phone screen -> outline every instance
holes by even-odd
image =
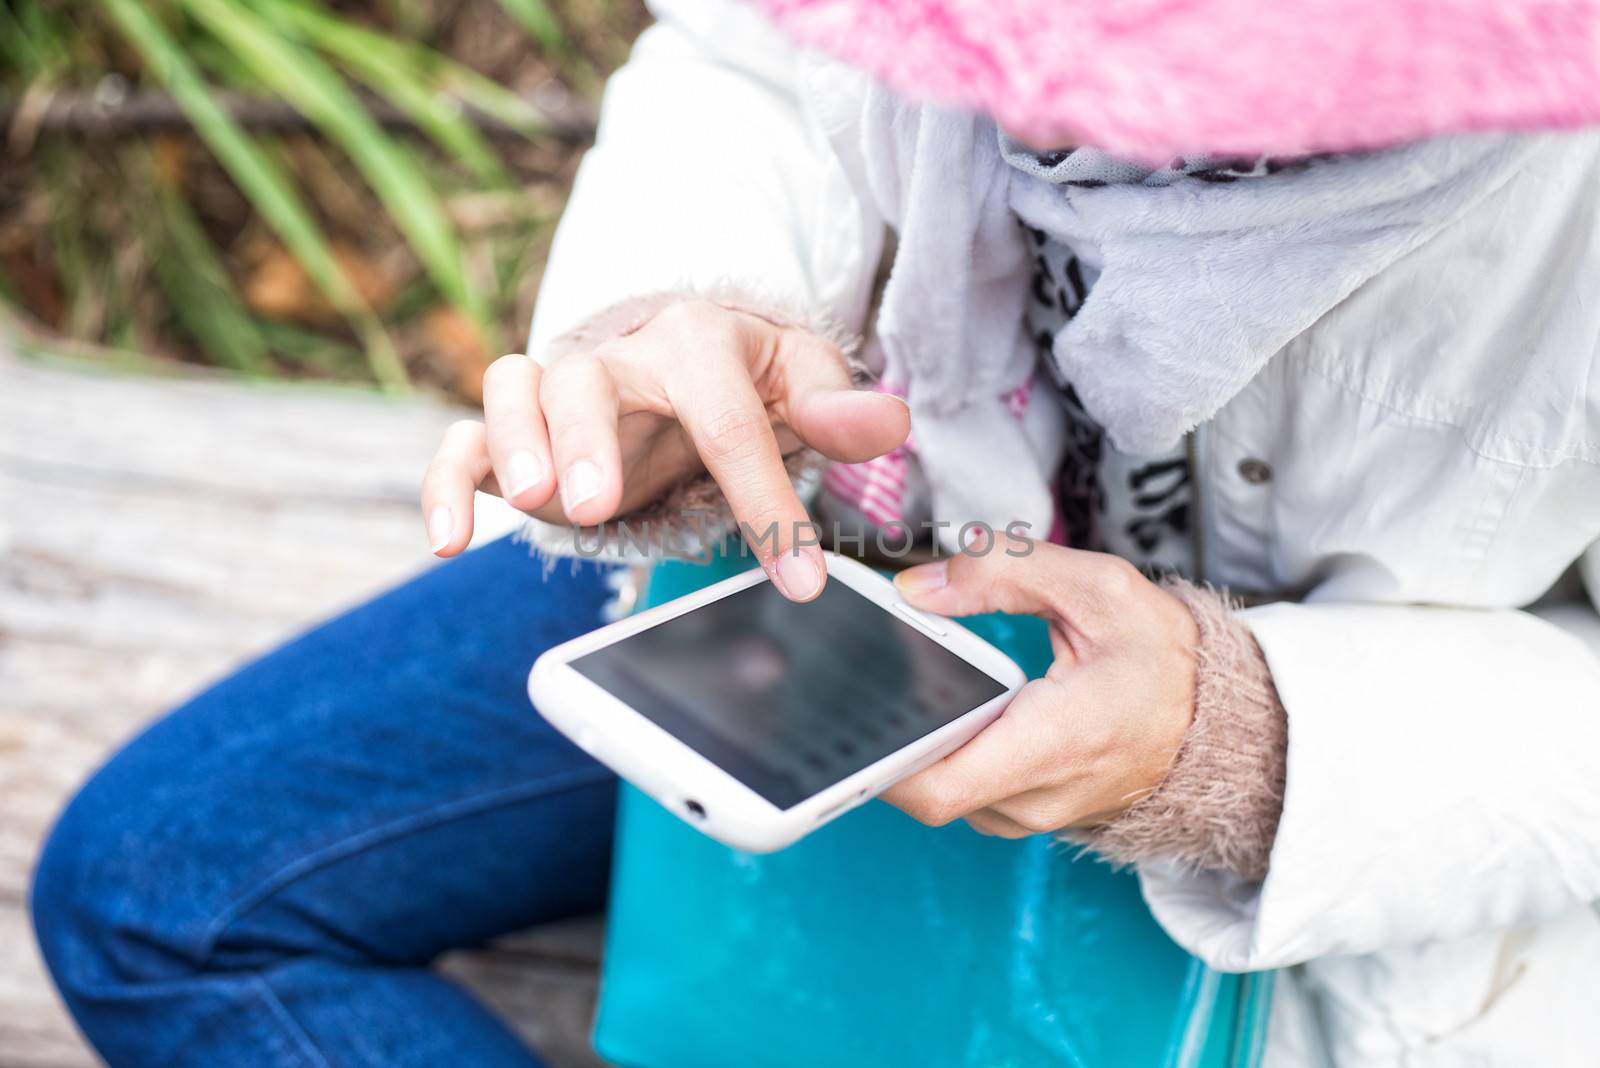
[[[799,606],[787,600],[765,581],[572,661],[570,665],[781,809],[788,808],[1004,693],[1006,686],[836,579],[814,601]]]

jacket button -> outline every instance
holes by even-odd
[[[1247,483],[1254,485],[1259,485],[1269,482],[1273,476],[1272,468],[1265,462],[1258,459],[1250,458],[1241,461],[1237,469],[1240,477]]]

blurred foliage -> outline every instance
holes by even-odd
[[[619,63],[645,18],[637,0],[8,0],[0,5],[0,98],[11,105],[0,177],[0,300],[43,333],[111,348],[190,359],[253,374],[365,379],[399,390],[419,382],[472,399],[486,361],[521,338],[551,231],[581,146],[553,134],[545,101],[576,101],[576,113],[591,111],[605,73]],[[136,92],[170,103],[181,123],[119,129],[114,105],[100,127],[57,131],[34,120],[67,94],[115,105]],[[273,101],[298,123],[249,123],[230,102]]]

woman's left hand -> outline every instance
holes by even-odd
[[[987,554],[967,553],[904,571],[895,580],[902,597],[916,607],[944,615],[959,616],[993,611],[1040,615],[1048,621],[1055,659],[1046,676],[1026,684],[998,720],[953,754],[885,791],[883,798],[930,826],[964,818],[981,833],[1010,838],[1105,823],[1154,790],[1166,775],[1192,720],[1195,700],[1197,627],[1186,606],[1118,557],[1030,541],[1028,552],[990,540]]]

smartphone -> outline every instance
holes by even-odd
[[[1026,679],[1022,670],[999,650],[949,619],[922,612],[903,602],[893,584],[857,561],[825,552],[829,581],[820,597],[806,604],[790,603],[757,568],[552,648],[538,659],[529,677],[529,696],[541,715],[588,753],[711,837],[744,851],[768,852],[784,847],[956,749],[997,718]]]

